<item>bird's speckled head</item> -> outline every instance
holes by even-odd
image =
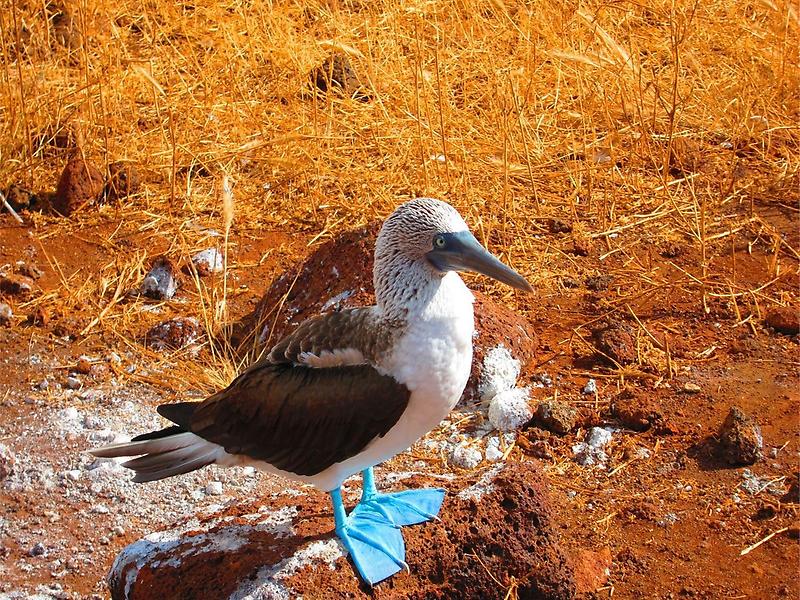
[[[524,278],[486,251],[469,231],[467,224],[455,209],[445,202],[430,198],[419,198],[402,204],[386,220],[378,236],[375,249],[374,279],[377,303],[387,314],[404,315],[412,305],[422,306],[448,272],[459,271],[472,271],[484,274],[519,289],[530,291],[531,287]]]
[[[402,254],[408,260],[422,260],[433,247],[435,235],[468,231],[468,226],[456,209],[443,201],[431,198],[418,198],[400,205],[385,221],[378,236],[375,250],[376,258],[390,258],[386,255]]]

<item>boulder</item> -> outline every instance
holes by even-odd
[[[332,598],[503,598],[513,585],[518,599],[562,599],[574,598],[578,590],[572,573],[584,562],[579,551],[573,560],[563,551],[544,481],[536,463],[497,465],[469,478],[450,478],[446,485],[448,492],[440,514],[441,521],[403,528],[410,573],[401,572],[371,589],[361,583],[334,534],[331,508],[327,495],[310,490],[302,493],[290,490],[264,500],[263,505],[233,504],[217,513],[193,519],[167,531],[152,534],[126,547],[117,557],[108,578],[112,598],[138,600],[173,598],[213,599]],[[442,478],[417,474],[393,487],[442,486]],[[358,497],[357,485],[347,494],[351,505]],[[594,578],[590,586],[600,585]]]

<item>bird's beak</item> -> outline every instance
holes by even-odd
[[[444,243],[425,254],[429,262],[440,271],[444,272],[452,270],[459,271],[473,271],[487,276],[518,289],[529,292],[533,291],[532,287],[519,273],[507,266],[487,251],[469,231],[443,234],[438,236]]]

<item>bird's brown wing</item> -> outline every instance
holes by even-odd
[[[334,363],[337,356],[342,358],[341,364],[358,364],[375,363],[381,354],[388,348],[397,332],[398,328],[396,324],[376,318],[373,307],[363,307],[322,314],[308,319],[302,323],[290,334],[277,343],[267,355],[266,361],[274,363],[286,363],[315,365],[313,360],[309,361],[307,357],[318,358],[328,353],[328,363]]]
[[[407,406],[410,394],[407,388],[389,376],[383,375],[369,365],[347,366],[319,369],[296,365],[262,363],[249,369],[232,382],[230,386],[201,403],[184,403],[158,407],[161,414],[203,438],[224,447],[227,452],[266,462],[282,470],[305,476],[314,475],[361,452],[374,438],[383,436],[398,420]]]

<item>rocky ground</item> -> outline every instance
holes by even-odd
[[[614,282],[591,278],[540,292],[531,322],[478,292],[475,373],[461,404],[440,429],[377,471],[381,486],[444,485],[450,491],[441,522],[407,529],[410,571],[371,591],[359,586],[332,535],[328,498],[310,489],[295,488],[249,469],[207,469],[171,480],[136,486],[117,462],[91,458],[86,449],[160,426],[154,407],[160,403],[201,396],[207,390],[182,369],[215,360],[203,343],[203,314],[186,314],[181,287],[171,302],[140,299],[139,291],[160,289],[179,269],[159,263],[130,302],[141,302],[127,323],[142,333],[133,341],[105,333],[82,335],[99,310],[89,303],[59,312],[31,302],[67,285],[78,286],[82,271],[110,257],[101,244],[76,247],[54,238],[35,245],[28,229],[5,222],[1,244],[4,301],[13,314],[0,329],[0,498],[0,598],[195,598],[466,597],[764,598],[795,597],[797,553],[797,312],[773,308],[738,329],[722,319],[656,303],[629,319],[598,319],[583,331],[586,345],[570,349],[587,307],[615,294]],[[371,226],[317,247],[306,263],[288,269],[281,259],[236,274],[242,292],[231,301],[237,322],[228,335],[251,353],[317,311],[370,302]],[[646,368],[661,343],[669,344],[670,378]],[[242,245],[238,261],[263,254],[280,236]],[[278,274],[262,296],[259,278],[267,267]],[[206,255],[204,276],[212,277],[218,266],[215,255]],[[84,239],[102,239],[104,230],[82,231]],[[357,500],[358,482],[349,483],[346,498]],[[646,337],[657,326],[666,342]],[[179,316],[179,324],[151,327]]]

